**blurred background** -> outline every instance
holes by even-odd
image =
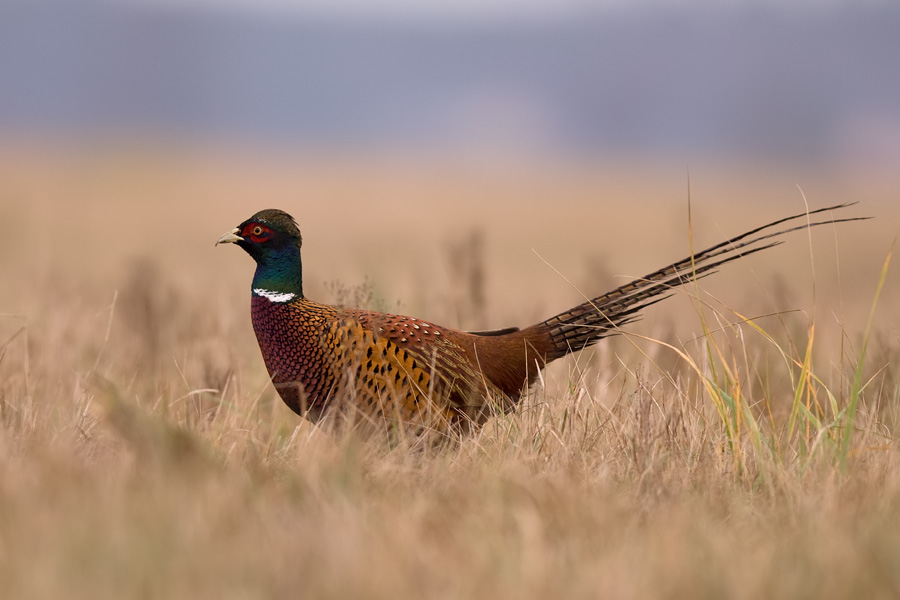
[[[603,157],[671,160],[681,165],[706,159],[797,161],[807,164],[896,165],[900,157],[900,79],[895,72],[900,49],[900,6],[896,2],[707,0],[628,2],[624,0],[488,0],[439,3],[410,0],[225,0],[4,0],[0,6],[0,129],[5,139],[227,144],[308,151],[430,153],[548,158]]]
[[[854,332],[862,326],[882,264],[900,224],[900,6],[896,2],[703,0],[628,2],[624,0],[487,0],[440,3],[409,0],[0,0],[0,217],[6,232],[0,239],[4,280],[19,282],[0,291],[0,311],[38,321],[57,306],[51,297],[62,293],[89,315],[101,314],[119,291],[118,303],[170,290],[160,305],[117,310],[127,326],[148,311],[184,313],[186,324],[216,318],[209,329],[255,351],[246,313],[252,264],[236,249],[211,248],[215,238],[261,208],[280,207],[296,215],[304,232],[306,293],[331,302],[365,283],[378,307],[421,315],[454,327],[525,325],[689,253],[688,197],[695,247],[703,247],[770,219],[835,202],[862,201],[858,211],[877,220],[815,235],[812,249],[803,237],[708,282],[723,301],[761,312],[789,308],[847,314]],[[667,305],[652,334],[670,337],[685,308]],[[892,313],[881,327],[888,342],[898,341]],[[889,280],[885,307],[898,305]]]

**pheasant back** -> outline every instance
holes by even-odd
[[[390,422],[401,422],[419,431],[464,430],[485,419],[492,404],[503,410],[514,406],[511,398],[483,374],[471,357],[475,352],[474,335],[441,327],[410,317],[334,307],[303,298],[281,303],[254,294],[251,302],[253,327],[268,371],[277,391],[292,410],[316,421],[335,408],[360,423],[377,426]]]

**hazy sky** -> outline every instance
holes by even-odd
[[[130,4],[159,4],[190,7],[201,6],[214,9],[230,8],[258,12],[313,13],[351,17],[422,18],[477,20],[486,19],[536,19],[572,16],[580,13],[610,10],[621,11],[685,6],[718,8],[729,7],[765,7],[785,10],[814,12],[839,7],[851,7],[855,5],[886,5],[890,0],[756,0],[455,0],[448,2],[433,0],[106,0],[111,3]]]
[[[780,0],[461,0],[429,3],[414,0],[0,0],[0,136],[137,136],[376,150],[390,148],[476,152],[596,153],[689,157],[706,156],[776,157],[896,161],[900,154],[900,84],[896,65],[900,50],[900,3],[896,0]]]

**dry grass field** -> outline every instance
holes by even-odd
[[[586,164],[535,168],[298,157],[246,157],[142,150],[44,153],[7,150],[0,153],[0,585],[3,598],[750,598],[894,598],[900,595],[900,367],[900,285],[886,265],[900,221],[896,182],[869,174],[711,165],[684,170],[647,166]],[[803,211],[803,194],[812,207],[860,200],[848,213],[876,219],[791,235],[786,244],[732,265],[648,312],[622,336],[554,365],[516,413],[490,421],[482,432],[447,448],[422,449],[313,428],[284,408],[269,384],[248,319],[252,260],[234,247],[212,247],[218,236],[261,208],[280,207],[296,215],[304,232],[306,294],[320,300],[360,302],[462,328],[525,325],[688,254],[690,235],[698,249],[777,217]]]

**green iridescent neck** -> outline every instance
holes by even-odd
[[[286,295],[291,294],[295,297],[303,298],[302,279],[302,264],[300,254],[300,249],[293,245],[268,252],[257,261],[257,265],[252,284],[254,292],[259,289],[276,294]]]

